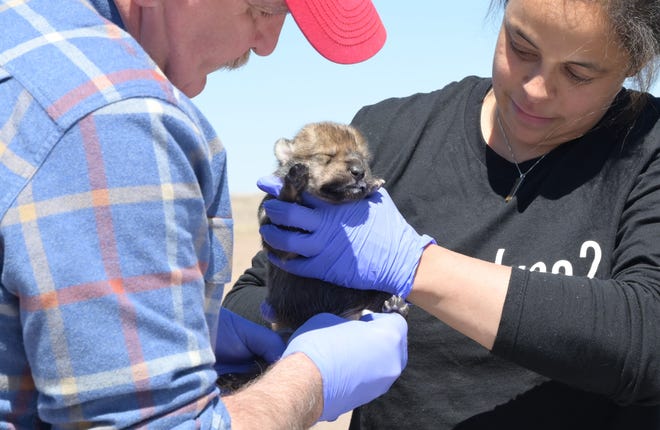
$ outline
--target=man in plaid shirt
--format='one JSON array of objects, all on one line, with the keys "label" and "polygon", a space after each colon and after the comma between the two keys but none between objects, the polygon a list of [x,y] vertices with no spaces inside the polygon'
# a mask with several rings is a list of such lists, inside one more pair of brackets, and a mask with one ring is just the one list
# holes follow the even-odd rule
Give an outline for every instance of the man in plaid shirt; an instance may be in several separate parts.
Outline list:
[{"label": "man in plaid shirt", "polygon": [[[225,151],[209,124],[188,99],[202,91],[207,74],[221,67],[237,67],[246,62],[249,51],[266,56],[273,51],[288,9],[314,47],[328,59],[342,63],[360,62],[378,52],[386,35],[370,1],[195,0],[0,0],[0,321],[0,428],[230,428],[297,428],[335,417],[385,392],[406,364],[406,323],[399,315],[377,315],[367,321],[345,321],[324,314],[311,319],[301,334],[287,347],[271,332],[219,308],[224,284],[231,278],[232,222],[225,166]],[[251,360],[257,354],[271,361],[284,356],[254,384],[235,394],[222,397],[216,385],[217,371]]]}]

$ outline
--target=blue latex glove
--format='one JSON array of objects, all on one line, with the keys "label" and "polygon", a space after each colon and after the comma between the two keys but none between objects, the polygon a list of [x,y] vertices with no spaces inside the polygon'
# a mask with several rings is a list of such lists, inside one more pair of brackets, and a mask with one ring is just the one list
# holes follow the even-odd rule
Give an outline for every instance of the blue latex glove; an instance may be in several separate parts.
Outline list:
[{"label": "blue latex glove", "polygon": [[[263,239],[275,249],[296,253],[307,258],[296,258],[283,261],[270,253],[269,260],[282,269],[300,276],[321,279],[328,282],[352,288],[380,290],[406,298],[410,291],[416,270],[424,248],[434,241],[430,236],[418,234],[405,220],[398,210],[385,189],[381,188],[368,197],[359,201],[341,204],[333,204],[322,201],[307,194],[302,195],[304,206],[273,199],[264,202],[265,211],[273,224],[264,225],[259,229]],[[282,185],[280,179],[274,176],[266,176],[258,181],[259,189],[277,197]],[[278,228],[277,225],[297,228],[310,232],[306,233]]]},{"label": "blue latex glove", "polygon": [[218,374],[235,373],[260,373],[264,369],[259,369],[257,358],[270,363],[279,359],[285,348],[285,344],[279,335],[268,328],[246,319],[223,307],[220,312],[218,330],[215,350],[216,362],[214,366]]},{"label": "blue latex glove", "polygon": [[377,313],[364,316],[359,320],[347,320],[332,314],[324,313],[312,317],[294,333],[282,357],[298,352],[306,354],[317,366],[322,376],[323,384],[324,406],[320,421],[333,421],[342,414],[368,402],[385,393],[398,377],[407,364],[407,324],[404,318],[397,313],[387,314]]}]

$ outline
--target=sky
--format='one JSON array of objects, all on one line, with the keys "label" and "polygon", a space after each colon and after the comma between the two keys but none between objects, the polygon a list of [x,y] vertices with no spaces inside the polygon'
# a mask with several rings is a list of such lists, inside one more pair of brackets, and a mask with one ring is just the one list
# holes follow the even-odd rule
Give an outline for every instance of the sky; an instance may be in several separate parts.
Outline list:
[{"label": "sky", "polygon": [[259,177],[272,173],[277,166],[273,151],[274,142],[281,137],[292,138],[305,123],[327,120],[348,123],[361,107],[392,97],[402,97],[420,92],[430,92],[469,75],[491,76],[492,57],[502,11],[489,12],[489,0],[442,1],[438,0],[373,0],[387,31],[386,45],[371,59],[354,65],[339,65],[326,60],[310,46],[289,14],[286,19],[277,48],[269,57],[253,56],[245,67],[232,71],[218,71],[210,75],[205,90],[193,100],[214,127],[227,151],[229,190],[231,194],[245,194],[260,193],[255,183]]}]

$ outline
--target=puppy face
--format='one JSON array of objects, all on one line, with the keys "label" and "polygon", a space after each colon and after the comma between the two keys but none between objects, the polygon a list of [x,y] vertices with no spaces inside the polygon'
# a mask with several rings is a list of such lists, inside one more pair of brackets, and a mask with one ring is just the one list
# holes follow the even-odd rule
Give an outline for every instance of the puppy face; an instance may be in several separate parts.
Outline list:
[{"label": "puppy face", "polygon": [[369,166],[370,156],[365,139],[356,129],[350,126],[328,122],[308,124],[292,139],[279,139],[275,145],[275,154],[280,166],[276,174],[284,177],[290,170],[293,165],[301,164],[307,167],[309,177],[306,191],[322,199],[333,203],[360,199],[377,189],[384,181],[373,177]]}]

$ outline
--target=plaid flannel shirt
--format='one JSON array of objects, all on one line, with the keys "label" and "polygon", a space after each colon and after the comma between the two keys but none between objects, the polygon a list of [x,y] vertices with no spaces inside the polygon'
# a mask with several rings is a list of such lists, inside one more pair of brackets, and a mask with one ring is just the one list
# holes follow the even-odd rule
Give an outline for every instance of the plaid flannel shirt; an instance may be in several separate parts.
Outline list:
[{"label": "plaid flannel shirt", "polygon": [[141,427],[161,429],[184,428],[229,428],[229,419],[215,384],[213,344],[224,283],[230,280],[232,237],[231,211],[226,183],[225,151],[208,123],[187,98],[175,89],[128,33],[99,14],[115,8],[106,0],[95,0],[95,7],[80,0],[0,0],[0,287],[0,428],[36,428]]}]

